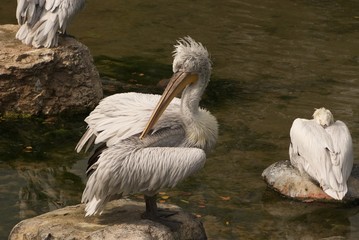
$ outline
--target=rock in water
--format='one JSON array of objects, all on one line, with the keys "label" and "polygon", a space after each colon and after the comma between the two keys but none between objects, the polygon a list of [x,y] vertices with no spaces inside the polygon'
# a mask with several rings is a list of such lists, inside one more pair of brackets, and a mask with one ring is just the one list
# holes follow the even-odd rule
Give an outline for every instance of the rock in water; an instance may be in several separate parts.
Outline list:
[{"label": "rock in water", "polygon": [[69,239],[83,239],[100,240],[104,239],[108,240],[123,239],[161,239],[165,240],[186,239],[206,239],[205,231],[201,222],[193,216],[184,212],[179,208],[173,205],[163,204],[158,204],[161,209],[165,207],[172,211],[179,212],[167,218],[173,223],[171,228],[162,224],[148,220],[141,219],[141,215],[145,210],[145,205],[142,203],[121,199],[107,203],[106,208],[102,215],[94,217],[85,217],[84,206],[83,204],[65,207],[33,218],[24,220],[17,224],[10,233],[9,240],[38,239],[60,240]]},{"label": "rock in water", "polygon": [[[291,165],[290,160],[282,161],[274,163],[267,168],[263,171],[262,176],[268,185],[268,186],[282,194],[288,197],[304,201],[328,201],[339,202],[332,198],[325,193],[319,186],[319,185],[312,180],[309,175],[301,175],[299,171]],[[348,191],[346,195],[343,200],[344,201],[359,200],[359,165],[354,164],[353,169],[351,175],[348,180]]]},{"label": "rock in water", "polygon": [[45,48],[35,49],[25,45],[15,39],[15,34],[18,29],[18,25],[0,25],[0,114],[33,115],[43,114],[46,115],[53,115],[65,112],[80,112],[89,110],[94,108],[103,96],[101,83],[98,72],[93,63],[93,59],[87,47],[70,37],[61,37],[59,47],[49,49]]}]

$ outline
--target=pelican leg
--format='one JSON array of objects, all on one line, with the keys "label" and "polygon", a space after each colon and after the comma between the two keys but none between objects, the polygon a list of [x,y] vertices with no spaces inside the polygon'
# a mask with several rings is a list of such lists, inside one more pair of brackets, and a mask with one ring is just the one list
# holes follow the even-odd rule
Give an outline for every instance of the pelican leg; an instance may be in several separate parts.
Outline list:
[{"label": "pelican leg", "polygon": [[145,218],[153,219],[157,217],[158,213],[158,206],[157,208],[156,196],[158,195],[150,196],[144,195],[146,206],[146,211],[143,216]]},{"label": "pelican leg", "polygon": [[178,213],[178,212],[161,209],[158,209],[157,205],[156,198],[157,195],[149,196],[145,195],[144,198],[145,198],[146,208],[146,212],[143,213],[141,217],[147,219],[160,223],[172,229],[177,229],[181,223],[177,221],[173,220],[165,219],[167,218],[174,215]]}]

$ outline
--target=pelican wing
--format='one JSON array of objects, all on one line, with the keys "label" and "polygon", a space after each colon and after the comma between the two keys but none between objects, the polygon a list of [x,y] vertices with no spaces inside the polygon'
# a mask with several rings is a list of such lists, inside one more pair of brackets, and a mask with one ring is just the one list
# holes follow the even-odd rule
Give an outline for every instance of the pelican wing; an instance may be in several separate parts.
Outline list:
[{"label": "pelican wing", "polygon": [[353,151],[352,140],[351,135],[347,127],[344,122],[338,120],[336,122],[325,129],[328,134],[330,135],[333,142],[334,152],[336,153],[336,157],[335,168],[332,168],[336,171],[335,173],[337,179],[341,179],[340,184],[346,188],[346,182],[350,175],[353,165]]},{"label": "pelican wing", "polygon": [[290,131],[291,145],[290,153],[291,152],[290,158],[292,163],[301,170],[303,170],[320,183],[321,186],[329,185],[328,174],[331,170],[332,165],[331,160],[330,153],[333,153],[333,145],[331,139],[324,129],[313,120],[299,119],[298,117],[293,123]]},{"label": "pelican wing", "polygon": [[[88,129],[78,143],[76,147],[77,153],[86,145],[85,152],[94,141],[95,144],[103,142],[106,142],[107,146],[111,146],[122,140],[134,135],[141,133],[145,127],[150,117],[152,112],[161,96],[152,94],[130,93],[125,93],[121,94],[115,94],[103,99],[100,103],[90,114],[85,120],[88,125]],[[168,107],[154,127],[153,133],[162,128],[177,128],[181,126],[180,103],[180,99],[175,98]]]},{"label": "pelican wing", "polygon": [[150,195],[158,192],[161,188],[174,187],[177,183],[201,169],[204,165],[207,156],[203,150],[196,148],[166,147],[155,147],[143,148],[130,151],[125,145],[121,144],[104,150],[99,159],[94,165],[95,171],[90,175],[82,197],[82,202],[86,202],[86,217],[101,212],[104,205],[113,195],[125,195],[140,192],[144,192]]}]

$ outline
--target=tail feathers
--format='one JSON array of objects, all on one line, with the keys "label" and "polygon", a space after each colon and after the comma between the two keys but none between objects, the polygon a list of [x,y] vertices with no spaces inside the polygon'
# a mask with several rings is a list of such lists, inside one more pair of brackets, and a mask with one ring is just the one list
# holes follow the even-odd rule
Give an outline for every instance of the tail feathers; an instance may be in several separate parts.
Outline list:
[{"label": "tail feathers", "polygon": [[30,33],[31,30],[30,29],[28,25],[26,24],[25,24],[21,26],[16,34],[16,39],[20,40],[21,41],[25,44],[27,43],[24,42],[26,38]]},{"label": "tail feathers", "polygon": [[109,199],[102,192],[102,191],[97,188],[96,189],[97,184],[93,184],[94,178],[90,177],[84,190],[82,196],[81,202],[86,204],[85,211],[85,216],[90,216],[98,214],[102,214],[105,204],[107,203]]},{"label": "tail feathers", "polygon": [[25,44],[27,45],[31,45],[36,48],[44,47],[48,48],[52,47],[56,47],[58,44],[58,33],[59,25],[58,21],[54,20],[56,21],[40,21],[33,27],[31,29],[29,24],[25,24],[21,26],[16,35],[16,38],[20,40]]},{"label": "tail feathers", "polygon": [[346,194],[347,192],[347,188],[345,185],[344,190],[345,191],[336,191],[332,189],[327,188],[329,189],[324,190],[325,193],[331,197],[337,200],[342,200]]},{"label": "tail feathers", "polygon": [[341,170],[339,166],[334,166],[333,165],[332,170],[328,176],[327,177],[326,183],[323,183],[324,181],[321,182],[321,186],[324,192],[326,193],[333,198],[338,200],[342,200],[346,194],[348,190],[346,181],[343,180],[343,176]]},{"label": "tail feathers", "polygon": [[99,213],[101,215],[103,211],[104,203],[104,201],[95,197],[93,197],[92,200],[86,203],[85,212],[85,216],[91,216]]},{"label": "tail feathers", "polygon": [[58,29],[58,21],[54,20],[56,21],[46,21],[40,22],[34,26],[35,31],[33,41],[33,46],[37,48],[42,46],[47,48],[52,47],[56,47],[58,44],[58,33],[57,35]]}]

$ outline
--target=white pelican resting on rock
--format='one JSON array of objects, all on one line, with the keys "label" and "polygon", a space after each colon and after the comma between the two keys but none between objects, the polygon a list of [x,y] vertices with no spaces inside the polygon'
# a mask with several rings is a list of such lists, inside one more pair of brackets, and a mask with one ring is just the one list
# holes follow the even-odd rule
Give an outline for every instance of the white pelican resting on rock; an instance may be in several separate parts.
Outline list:
[{"label": "white pelican resting on rock", "polygon": [[[156,195],[161,188],[173,187],[182,180],[198,171],[204,166],[206,159],[206,153],[213,148],[216,142],[218,131],[217,119],[207,111],[199,107],[201,97],[210,79],[211,64],[207,50],[201,44],[196,42],[190,36],[178,41],[174,51],[173,71],[174,73],[162,96],[149,94],[135,93],[117,94],[104,98],[85,120],[89,127],[75,148],[79,152],[83,148],[87,150],[92,143],[100,145],[90,159],[87,172],[89,176],[82,198],[82,202],[86,203],[86,217],[102,212],[105,203],[115,197],[136,193],[144,193],[146,203],[146,211],[143,216],[150,219],[158,219],[156,200]],[[183,90],[181,100],[174,97]]]},{"label": "white pelican resting on rock", "polygon": [[16,17],[20,26],[20,28],[15,37],[27,45],[31,45],[36,48],[43,47],[49,48],[58,46],[58,33],[65,34],[67,26],[72,17],[80,10],[84,7],[85,0],[17,0]]},{"label": "white pelican resting on rock", "polygon": [[290,162],[302,173],[306,173],[319,183],[324,192],[333,198],[338,200],[342,200],[347,192],[347,181],[351,173],[353,165],[353,156],[352,139],[349,131],[345,123],[339,120],[335,121],[331,112],[325,108],[315,109],[312,120],[302,119],[298,118],[294,120],[290,132],[291,143],[289,149]]}]

